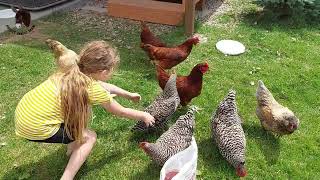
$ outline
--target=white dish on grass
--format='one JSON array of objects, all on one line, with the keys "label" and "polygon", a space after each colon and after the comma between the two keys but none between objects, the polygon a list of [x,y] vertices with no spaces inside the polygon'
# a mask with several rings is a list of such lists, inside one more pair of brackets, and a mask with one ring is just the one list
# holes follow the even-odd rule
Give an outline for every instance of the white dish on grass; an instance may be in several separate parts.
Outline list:
[{"label": "white dish on grass", "polygon": [[12,11],[14,10],[10,9],[2,9],[4,10],[0,10],[0,19],[4,19],[15,18],[16,13]]},{"label": "white dish on grass", "polygon": [[221,52],[226,55],[237,55],[241,54],[245,52],[245,46],[241,43],[237,41],[231,40],[221,40],[216,44],[216,48]]}]

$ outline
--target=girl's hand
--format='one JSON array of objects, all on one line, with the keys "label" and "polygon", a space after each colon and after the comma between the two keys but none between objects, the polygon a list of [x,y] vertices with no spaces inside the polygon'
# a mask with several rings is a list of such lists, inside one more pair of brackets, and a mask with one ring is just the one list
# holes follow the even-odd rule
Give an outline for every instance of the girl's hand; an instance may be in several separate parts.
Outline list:
[{"label": "girl's hand", "polygon": [[143,119],[143,120],[147,127],[152,126],[153,126],[155,122],[155,118],[148,113],[146,111]]},{"label": "girl's hand", "polygon": [[130,93],[130,99],[134,102],[136,103],[140,101],[141,100],[141,96],[137,93]]}]

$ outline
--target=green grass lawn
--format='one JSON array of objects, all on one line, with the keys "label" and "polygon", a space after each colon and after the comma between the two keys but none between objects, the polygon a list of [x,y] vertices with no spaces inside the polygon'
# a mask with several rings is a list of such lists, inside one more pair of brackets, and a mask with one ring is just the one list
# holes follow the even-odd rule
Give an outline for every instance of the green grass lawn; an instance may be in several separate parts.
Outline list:
[{"label": "green grass lawn", "polygon": [[[263,19],[255,25],[255,18],[251,13],[256,7],[243,0],[229,2],[232,10],[220,16],[214,26],[197,24],[196,32],[208,37],[208,42],[195,47],[187,60],[176,67],[178,74],[187,74],[195,64],[208,60],[211,69],[204,77],[202,94],[191,103],[204,109],[196,117],[196,126],[195,135],[199,148],[198,171],[197,179],[237,179],[234,169],[223,159],[211,139],[210,120],[211,115],[230,88],[236,89],[239,112],[244,121],[244,130],[247,138],[246,161],[248,172],[247,179],[320,179],[320,136],[319,132],[320,100],[319,92],[320,82],[320,25],[278,21],[270,18]],[[6,40],[0,47],[0,163],[0,179],[59,179],[69,159],[65,155],[66,147],[62,145],[40,144],[21,139],[14,134],[14,111],[17,104],[24,94],[44,81],[55,69],[53,55],[44,42],[46,38],[56,39],[77,52],[88,41],[101,39],[112,42],[118,48],[121,58],[121,63],[111,82],[120,87],[142,94],[142,103],[135,104],[120,98],[116,99],[125,106],[142,109],[150,103],[159,91],[154,69],[144,52],[139,47],[139,23],[131,21],[119,28],[117,23],[125,21],[114,18],[111,24],[105,21],[103,16],[97,16],[83,20],[80,16],[69,13],[59,13],[36,22],[37,30],[34,34],[16,38],[6,33],[0,35],[0,39]],[[160,167],[153,163],[138,147],[138,142],[143,138],[154,141],[159,135],[142,136],[133,134],[129,129],[134,125],[134,121],[119,118],[107,113],[101,107],[94,107],[94,119],[90,123],[90,127],[98,133],[98,141],[92,153],[78,174],[76,179],[159,179]],[[291,135],[278,138],[263,130],[255,114],[256,101],[254,96],[258,79],[262,79],[278,101],[292,110],[301,120],[300,129]],[[244,55],[232,57],[223,55],[216,50],[215,43],[223,39],[235,39],[245,44],[247,50]],[[183,28],[176,28],[159,36],[167,43],[178,44],[184,40]],[[261,67],[257,73],[249,74],[254,67]],[[94,25],[98,22],[104,22],[104,27]],[[183,113],[186,109],[180,109],[175,117]],[[250,85],[251,80],[255,82],[254,86]]]}]

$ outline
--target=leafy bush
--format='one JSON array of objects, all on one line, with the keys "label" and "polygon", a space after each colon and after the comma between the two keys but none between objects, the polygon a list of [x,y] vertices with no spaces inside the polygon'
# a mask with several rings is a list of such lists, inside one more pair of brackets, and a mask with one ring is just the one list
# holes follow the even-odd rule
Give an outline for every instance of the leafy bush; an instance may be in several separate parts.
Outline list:
[{"label": "leafy bush", "polygon": [[262,6],[267,9],[272,10],[278,13],[290,15],[296,14],[294,15],[306,15],[315,18],[320,18],[320,0],[256,0],[258,4]]}]

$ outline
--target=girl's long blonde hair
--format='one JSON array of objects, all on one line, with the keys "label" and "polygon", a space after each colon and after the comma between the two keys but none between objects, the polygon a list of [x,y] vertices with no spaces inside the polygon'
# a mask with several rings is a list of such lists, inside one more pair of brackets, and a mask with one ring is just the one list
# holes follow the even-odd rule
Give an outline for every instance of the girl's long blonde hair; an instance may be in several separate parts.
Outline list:
[{"label": "girl's long blonde hair", "polygon": [[83,142],[83,130],[87,127],[89,119],[90,119],[91,109],[89,97],[87,90],[90,85],[92,81],[90,74],[105,70],[111,72],[118,63],[119,61],[119,57],[117,51],[104,41],[93,41],[85,46],[80,53],[80,59],[79,63],[71,68],[66,73],[62,75],[60,82],[61,112],[64,120],[65,128],[67,134],[69,138],[73,139],[81,143]]}]

